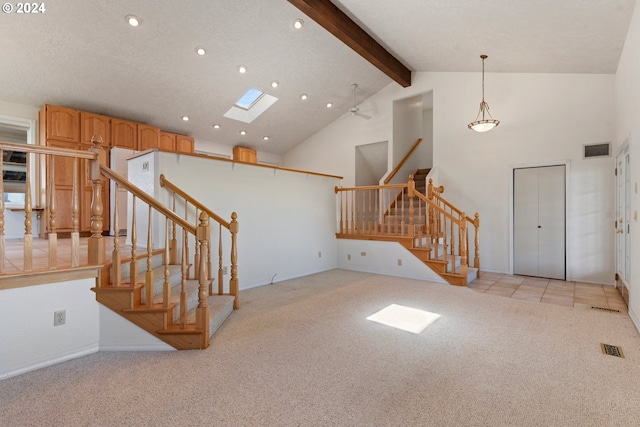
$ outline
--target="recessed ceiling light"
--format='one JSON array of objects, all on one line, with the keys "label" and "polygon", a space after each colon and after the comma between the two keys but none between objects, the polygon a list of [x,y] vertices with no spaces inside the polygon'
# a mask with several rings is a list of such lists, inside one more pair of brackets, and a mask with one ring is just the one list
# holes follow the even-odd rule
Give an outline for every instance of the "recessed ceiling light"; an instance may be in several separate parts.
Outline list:
[{"label": "recessed ceiling light", "polygon": [[243,65],[239,65],[237,68],[238,72],[242,74],[246,73],[247,70],[245,66]]},{"label": "recessed ceiling light", "polygon": [[185,121],[189,121],[189,117],[187,116],[182,116],[182,120]]},{"label": "recessed ceiling light", "polygon": [[304,94],[304,93],[300,95],[300,99],[302,100],[306,100],[308,98],[307,94]]},{"label": "recessed ceiling light", "polygon": [[263,139],[264,140],[266,141],[269,140],[269,136],[264,136]]},{"label": "recessed ceiling light", "polygon": [[246,131],[242,130],[239,132],[241,135],[246,135]]},{"label": "recessed ceiling light", "polygon": [[129,25],[133,27],[137,27],[140,23],[140,22],[139,18],[134,15],[127,15],[125,18],[125,20]]},{"label": "recessed ceiling light", "polygon": [[206,50],[202,47],[196,47],[195,51],[198,55],[202,56],[206,54]]},{"label": "recessed ceiling light", "polygon": [[220,125],[218,124],[214,124],[212,127],[215,129],[220,129]]},{"label": "recessed ceiling light", "polygon": [[304,23],[305,22],[301,19],[297,19],[293,21],[293,27],[296,29],[301,29]]},{"label": "recessed ceiling light", "polygon": [[326,105],[327,108],[331,108],[332,107],[332,103],[330,102],[329,101]]},{"label": "recessed ceiling light", "polygon": [[271,82],[271,87],[275,88],[278,87],[279,84],[277,80],[276,82],[275,80]]}]

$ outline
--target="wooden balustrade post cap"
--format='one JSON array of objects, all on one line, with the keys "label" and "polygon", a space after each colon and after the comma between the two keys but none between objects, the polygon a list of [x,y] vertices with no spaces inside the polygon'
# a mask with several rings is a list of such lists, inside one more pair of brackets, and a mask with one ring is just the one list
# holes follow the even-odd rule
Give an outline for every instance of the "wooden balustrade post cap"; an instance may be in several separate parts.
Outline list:
[{"label": "wooden balustrade post cap", "polygon": [[102,136],[99,134],[94,134],[91,140],[92,145],[97,146],[102,146],[104,142]]}]

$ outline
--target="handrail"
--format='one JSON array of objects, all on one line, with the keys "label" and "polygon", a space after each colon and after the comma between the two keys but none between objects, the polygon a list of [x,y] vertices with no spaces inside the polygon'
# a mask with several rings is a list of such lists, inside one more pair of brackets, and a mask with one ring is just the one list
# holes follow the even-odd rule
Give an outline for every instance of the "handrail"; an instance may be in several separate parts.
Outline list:
[{"label": "handrail", "polygon": [[382,189],[383,188],[387,189],[396,188],[407,188],[407,183],[402,183],[400,184],[391,184],[382,186],[376,185],[363,186],[355,187],[335,187],[333,192],[337,193],[341,191],[370,190]]},{"label": "handrail", "polygon": [[461,220],[445,210],[440,206],[435,203],[419,192],[415,192],[416,197],[440,212],[441,214],[445,216],[453,222],[460,226],[462,222]]},{"label": "handrail", "polygon": [[10,149],[14,151],[20,151],[38,154],[46,154],[59,155],[67,157],[75,157],[83,159],[97,160],[97,154],[93,152],[62,148],[27,144],[6,142],[4,141],[0,141],[0,148],[4,150],[6,149]]},{"label": "handrail", "polygon": [[384,185],[388,184],[399,171],[406,162],[417,148],[423,140],[423,138],[419,138],[413,146],[405,156],[398,164],[384,181]]},{"label": "handrail", "polygon": [[138,187],[132,184],[123,177],[104,165],[100,166],[102,175],[107,177],[136,196],[138,198],[142,200],[166,217],[170,218],[174,222],[194,235],[196,234],[196,226],[188,222],[147,194]]},{"label": "handrail", "polygon": [[166,187],[196,207],[200,210],[206,212],[208,215],[227,229],[230,229],[230,223],[222,218],[200,202],[182,190],[174,184],[167,180],[163,173],[160,176],[160,183],[161,187]]}]

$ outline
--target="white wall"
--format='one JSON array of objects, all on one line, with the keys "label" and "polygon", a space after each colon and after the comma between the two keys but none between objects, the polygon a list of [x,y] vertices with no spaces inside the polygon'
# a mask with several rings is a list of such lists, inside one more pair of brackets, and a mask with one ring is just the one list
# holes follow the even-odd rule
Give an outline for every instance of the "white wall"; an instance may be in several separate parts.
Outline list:
[{"label": "white wall", "polygon": [[386,242],[370,240],[338,239],[338,267],[343,269],[361,271],[436,282],[446,283],[442,278],[400,244],[396,242]]},{"label": "white wall", "polygon": [[[163,174],[173,183],[186,191],[223,218],[230,222],[232,211],[237,212],[239,225],[238,240],[238,275],[240,290],[301,276],[336,268],[336,196],[333,189],[341,182],[337,178],[238,163],[201,158],[201,157],[156,152],[132,158],[129,162],[129,180],[154,195],[163,204],[171,207],[171,200],[168,192],[159,186],[159,175]],[[223,229],[224,265],[229,266],[229,247],[228,232]],[[218,229],[217,225],[211,229],[212,241],[217,249]],[[154,236],[164,236],[163,226],[155,229]],[[143,172],[142,164],[150,160],[149,172]],[[139,221],[138,230],[146,236]],[[159,242],[155,242],[153,247],[159,247]],[[225,286],[229,278],[227,274]]]},{"label": "white wall", "polygon": [[[636,6],[631,21],[624,47],[618,67],[615,84],[616,146],[618,148],[628,139],[629,145],[631,184],[631,188],[637,188],[640,178],[640,7]],[[637,261],[640,250],[640,236],[638,219],[634,219],[631,224],[630,231],[631,244],[630,251],[631,256],[629,286],[629,313],[635,323],[636,327],[640,329],[640,267]],[[637,190],[631,194],[631,211],[637,213],[640,208],[640,197]],[[613,149],[616,154],[617,149]]]},{"label": "white wall", "polygon": [[[95,279],[91,278],[43,285],[2,290],[0,301],[0,322],[3,326],[0,330],[0,380],[9,377],[98,351],[99,341],[99,305],[96,301],[94,292],[89,289],[95,286]],[[66,324],[54,327],[54,311],[66,310]]]},{"label": "white wall", "polygon": [[445,185],[445,197],[470,214],[479,211],[481,216],[480,246],[483,271],[510,272],[509,200],[513,166],[566,161],[570,164],[568,200],[569,209],[568,278],[572,280],[612,284],[614,271],[613,258],[614,241],[610,232],[613,219],[613,158],[582,160],[582,144],[612,141],[614,136],[614,75],[536,74],[486,74],[486,99],[494,116],[503,122],[494,130],[482,135],[466,129],[477,113],[478,73],[414,73],[412,87],[402,88],[393,82],[366,102],[376,105],[377,115],[368,121],[337,121],[284,154],[283,165],[295,168],[310,168],[344,176],[344,186],[353,186],[353,168],[354,146],[387,138],[393,131],[391,109],[394,101],[433,90],[433,163],[439,170],[439,184]]}]

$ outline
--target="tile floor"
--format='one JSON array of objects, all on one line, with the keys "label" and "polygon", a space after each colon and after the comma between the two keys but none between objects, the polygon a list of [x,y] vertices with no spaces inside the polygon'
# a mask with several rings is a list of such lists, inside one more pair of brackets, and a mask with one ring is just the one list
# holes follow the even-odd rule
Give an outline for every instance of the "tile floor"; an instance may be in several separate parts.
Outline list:
[{"label": "tile floor", "polygon": [[482,293],[505,297],[578,308],[582,307],[591,308],[592,306],[617,310],[626,313],[627,307],[618,290],[612,286],[607,286],[576,282],[494,273],[481,273],[481,277],[472,282],[468,287]]}]

